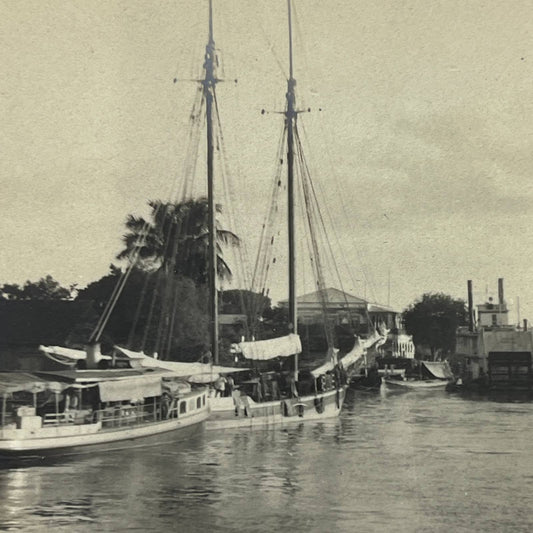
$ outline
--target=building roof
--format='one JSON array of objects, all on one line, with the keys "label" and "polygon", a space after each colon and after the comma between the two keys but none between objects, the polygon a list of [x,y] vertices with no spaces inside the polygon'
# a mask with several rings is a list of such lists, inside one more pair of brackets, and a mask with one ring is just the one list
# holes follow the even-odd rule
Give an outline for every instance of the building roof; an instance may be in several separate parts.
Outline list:
[{"label": "building roof", "polygon": [[224,325],[246,324],[247,320],[247,316],[244,314],[232,314],[222,313],[218,315],[218,320],[219,324]]},{"label": "building roof", "polygon": [[42,344],[63,345],[70,342],[83,342],[98,319],[98,314],[91,301],[77,301],[57,300],[53,301],[37,300],[30,301],[0,301],[0,345],[37,345]]},{"label": "building roof", "polygon": [[[321,305],[323,298],[330,305],[362,307],[367,307],[369,312],[382,313],[396,313],[398,312],[389,306],[387,306],[375,303],[371,303],[365,299],[355,296],[338,289],[332,287],[324,289],[324,298],[321,297],[320,291],[305,294],[297,297],[297,304],[299,305],[303,304],[314,305]],[[284,300],[279,303],[284,306],[288,305],[288,300]]]},{"label": "building roof", "polygon": [[[350,305],[364,305],[368,303],[366,300],[349,294],[335,288],[330,287],[323,290],[305,294],[297,297],[297,303],[300,304],[310,303],[308,304],[321,303],[324,298],[329,304]],[[283,306],[288,303],[287,299],[280,302]],[[325,293],[321,296],[321,292]]]},{"label": "building roof", "polygon": [[374,303],[369,303],[368,306],[368,310],[369,312],[382,313],[398,313],[398,311],[394,310],[392,307]]}]

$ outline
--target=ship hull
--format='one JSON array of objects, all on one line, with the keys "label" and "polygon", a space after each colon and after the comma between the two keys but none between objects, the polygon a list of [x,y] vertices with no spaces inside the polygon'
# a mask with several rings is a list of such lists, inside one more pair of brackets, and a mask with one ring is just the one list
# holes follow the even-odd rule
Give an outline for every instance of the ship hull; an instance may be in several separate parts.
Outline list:
[{"label": "ship hull", "polygon": [[338,417],[341,411],[345,396],[346,387],[324,393],[296,398],[256,403],[250,400],[247,408],[236,408],[233,398],[214,398],[211,402],[211,415],[206,423],[206,430],[216,430],[236,428],[263,428],[273,426],[283,426],[310,421],[314,421]]},{"label": "ship hull", "polygon": [[396,379],[382,378],[382,384],[389,388],[399,390],[427,390],[440,389],[444,390],[450,382],[449,380],[441,380],[437,379],[433,380],[408,380]]},{"label": "ship hull", "polygon": [[138,426],[107,429],[102,429],[100,423],[78,426],[44,428],[40,431],[34,431],[33,435],[25,433],[21,433],[10,438],[9,430],[5,430],[0,441],[0,457],[10,459],[34,459],[91,453],[99,451],[112,451],[135,447],[155,445],[183,441],[201,431],[208,414],[207,409],[187,418],[166,420]]}]

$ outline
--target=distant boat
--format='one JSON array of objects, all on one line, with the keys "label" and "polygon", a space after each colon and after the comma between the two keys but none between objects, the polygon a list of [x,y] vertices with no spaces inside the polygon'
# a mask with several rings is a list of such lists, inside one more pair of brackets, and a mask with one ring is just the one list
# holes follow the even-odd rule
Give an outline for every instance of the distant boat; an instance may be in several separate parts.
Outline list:
[{"label": "distant boat", "polygon": [[417,390],[445,389],[449,383],[453,382],[454,377],[447,362],[439,362],[419,361],[419,375],[403,371],[394,375],[386,375],[382,376],[382,384],[390,389]]},{"label": "distant boat", "polygon": [[456,351],[455,356],[459,369],[459,380],[449,389],[455,391],[491,392],[500,393],[531,393],[533,389],[533,332],[528,326],[528,321],[524,320],[523,325],[509,324],[509,311],[504,295],[504,278],[498,278],[498,299],[495,303],[491,297],[483,303],[477,305],[477,325],[475,320],[472,281],[468,281],[469,328],[460,327],[456,333]]}]

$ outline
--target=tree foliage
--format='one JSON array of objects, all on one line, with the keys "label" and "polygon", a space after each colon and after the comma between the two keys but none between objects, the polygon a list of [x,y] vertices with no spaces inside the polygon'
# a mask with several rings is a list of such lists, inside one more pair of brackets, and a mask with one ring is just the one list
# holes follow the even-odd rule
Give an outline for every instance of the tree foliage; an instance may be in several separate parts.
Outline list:
[{"label": "tree foliage", "polygon": [[23,286],[16,284],[11,284],[7,283],[0,286],[0,299],[11,300],[67,300],[71,298],[71,293],[74,287],[68,288],[62,287],[51,275],[47,275],[39,280],[34,282],[27,280]]},{"label": "tree foliage", "polygon": [[434,358],[438,351],[446,353],[452,352],[455,348],[456,331],[458,326],[466,324],[468,315],[464,301],[459,299],[455,300],[451,296],[441,293],[426,293],[418,300],[409,306],[403,313],[403,319],[407,332],[412,335],[415,346],[424,345],[429,347]]},{"label": "tree foliage", "polygon": [[286,335],[290,333],[288,325],[289,323],[289,313],[288,308],[281,306],[277,306],[265,309],[263,316],[263,320],[260,325],[259,338],[272,338]]},{"label": "tree foliage", "polygon": [[[129,215],[126,223],[127,233],[123,236],[124,248],[117,256],[118,260],[129,258],[136,252],[138,256],[137,263],[143,270],[152,270],[161,269],[188,277],[198,284],[205,284],[208,279],[207,259],[208,243],[208,201],[204,198],[197,200],[189,200],[179,203],[156,201],[148,202],[151,209],[150,219]],[[222,245],[238,246],[240,240],[234,233],[217,227],[217,270],[220,277],[229,279],[232,272],[222,256]],[[221,213],[221,206],[217,205],[217,212]]]},{"label": "tree foliage", "polygon": [[266,309],[271,308],[271,299],[268,297],[252,291],[240,289],[225,290],[221,295],[221,304],[220,306],[221,312],[231,314],[246,314],[250,311],[255,311],[260,314]]},{"label": "tree foliage", "polygon": [[[182,276],[165,276],[162,271],[148,272],[135,268],[131,273],[106,327],[102,339],[105,344],[117,344],[150,353],[157,352],[161,358],[176,360],[196,360],[206,349],[206,340],[208,336],[207,295],[204,287],[199,287],[189,278]],[[120,269],[112,267],[111,272],[99,280],[90,284],[84,289],[79,291],[78,299],[94,301],[100,310],[104,309],[121,275]]]}]

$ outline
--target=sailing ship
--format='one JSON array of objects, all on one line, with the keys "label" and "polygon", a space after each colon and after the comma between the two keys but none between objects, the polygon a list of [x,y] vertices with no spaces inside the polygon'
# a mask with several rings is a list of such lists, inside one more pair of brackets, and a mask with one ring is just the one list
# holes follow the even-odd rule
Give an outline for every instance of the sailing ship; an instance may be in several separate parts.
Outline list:
[{"label": "sailing ship", "polygon": [[[292,31],[291,1],[287,0],[288,24],[289,68],[284,115],[285,130],[283,135],[287,166],[288,289],[289,331],[287,335],[272,339],[243,341],[234,345],[234,350],[258,370],[246,379],[230,378],[231,387],[224,387],[224,394],[212,394],[210,400],[211,414],[206,425],[206,429],[221,429],[237,427],[253,427],[277,424],[281,425],[297,422],[337,417],[341,411],[347,386],[347,371],[365,355],[366,349],[383,338],[376,330],[366,339],[354,338],[354,347],[340,360],[334,347],[330,329],[326,322],[325,327],[329,343],[329,348],[325,363],[311,371],[302,371],[299,367],[299,356],[302,351],[302,344],[297,330],[298,324],[296,290],[296,254],[295,199],[297,188],[309,188],[308,175],[300,178],[306,183],[297,184],[296,160],[301,161],[303,156],[297,130],[297,117],[301,111],[296,108]],[[209,39],[205,59],[205,78],[203,86],[206,109],[208,157],[208,190],[210,207],[214,205],[213,195],[212,130],[212,107],[217,79],[215,73],[216,59],[213,34],[212,5],[210,1]],[[218,362],[217,283],[214,250],[214,243],[210,239],[211,349],[216,365]],[[324,293],[325,286],[321,271],[316,236],[312,234],[318,288]],[[214,236],[214,211],[211,207],[210,228]],[[311,195],[304,193],[304,203],[312,202]],[[261,249],[255,266],[261,264]],[[279,187],[279,179],[277,175],[275,187]],[[307,209],[319,209],[317,205]],[[286,363],[292,359],[292,365]]]},{"label": "sailing ship", "polygon": [[[219,343],[216,223],[214,152],[215,141],[213,124],[216,105],[215,91],[218,80],[216,73],[217,59],[213,31],[213,6],[209,0],[209,34],[204,63],[204,78],[201,82],[207,135],[208,270],[209,298],[209,341],[212,358],[211,363],[184,363],[160,359],[116,345],[111,363],[113,367],[117,358],[127,362],[127,366],[148,371],[166,371],[185,379],[194,386],[199,383],[211,384],[208,395],[209,417],[206,424],[207,429],[277,425],[339,416],[347,387],[347,373],[364,355],[368,347],[384,338],[376,330],[366,339],[354,338],[354,347],[341,360],[333,346],[331,331],[326,324],[326,333],[330,345],[325,363],[310,371],[299,369],[298,358],[302,351],[302,344],[297,331],[295,219],[295,206],[296,182],[295,159],[301,159],[300,146],[296,124],[299,111],[296,107],[295,87],[296,83],[293,73],[291,1],[287,1],[289,37],[289,74],[284,115],[287,170],[287,204],[289,264],[288,268],[289,304],[289,334],[273,339],[243,341],[234,345],[234,351],[245,359],[254,369],[219,366]],[[93,343],[98,341],[127,278],[127,271],[120,281],[91,338]],[[43,353],[57,361],[76,363],[84,359],[84,353],[57,347],[42,347]],[[316,272],[318,289],[325,288],[319,267]],[[203,406],[205,390],[199,388],[198,392]],[[217,383],[224,383],[224,388],[217,387]]]},{"label": "sailing ship", "polygon": [[[287,149],[289,192],[288,197],[290,319],[293,328],[288,335],[273,339],[239,342],[234,347],[234,352],[244,358],[255,369],[220,367],[219,362],[219,327],[217,267],[215,180],[214,149],[215,143],[216,87],[218,80],[216,72],[218,61],[213,29],[213,2],[209,0],[209,32],[204,61],[204,78],[201,82],[206,125],[207,157],[208,243],[209,327],[209,342],[212,361],[211,367],[197,363],[177,363],[170,361],[160,361],[143,353],[116,347],[117,352],[142,366],[174,368],[178,365],[187,373],[189,382],[211,383],[209,399],[210,415],[205,429],[263,426],[338,416],[342,407],[347,383],[341,366],[331,358],[317,373],[301,373],[298,368],[298,356],[302,350],[300,338],[297,333],[294,206],[295,189],[294,184],[295,123],[298,112],[295,107],[295,81],[293,76],[291,6],[288,1],[290,64],[286,108],[284,113],[287,136]],[[362,345],[355,344],[353,357],[362,350]],[[282,362],[292,358],[293,364],[290,370]],[[223,390],[216,383],[224,383]],[[263,368],[258,371],[259,363]]]}]

